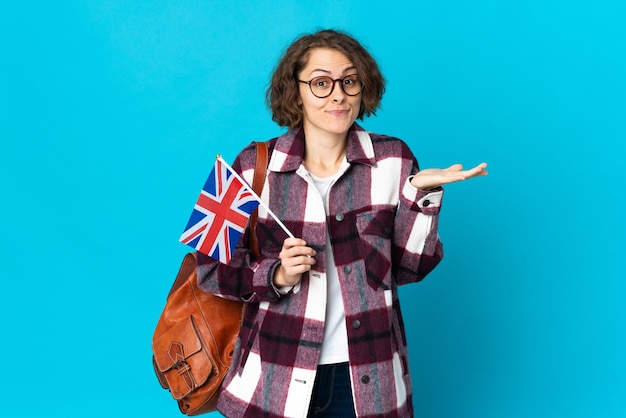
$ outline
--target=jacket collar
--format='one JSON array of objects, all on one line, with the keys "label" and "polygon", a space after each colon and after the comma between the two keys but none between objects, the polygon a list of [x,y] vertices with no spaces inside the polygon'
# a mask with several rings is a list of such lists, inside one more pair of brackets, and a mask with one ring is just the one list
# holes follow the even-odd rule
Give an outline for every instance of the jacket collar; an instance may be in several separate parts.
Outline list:
[{"label": "jacket collar", "polygon": [[[305,146],[305,140],[303,127],[301,126],[294,129],[291,129],[284,134],[277,138],[276,144],[269,163],[268,167],[269,171],[282,172],[295,171],[302,165],[303,161]],[[355,122],[348,132],[347,140],[346,157],[348,163],[359,163],[374,166],[376,165],[374,150],[370,135],[360,126]]]}]

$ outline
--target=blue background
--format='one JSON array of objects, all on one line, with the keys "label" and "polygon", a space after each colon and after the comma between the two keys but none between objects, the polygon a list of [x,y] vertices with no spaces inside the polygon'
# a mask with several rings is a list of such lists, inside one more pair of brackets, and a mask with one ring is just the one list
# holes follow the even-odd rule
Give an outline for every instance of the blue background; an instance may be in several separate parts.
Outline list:
[{"label": "blue background", "polygon": [[0,7],[0,179],[3,199],[0,220],[0,417],[92,416],[179,417],[175,402],[158,385],[151,366],[151,335],[186,247],[177,241],[217,152],[229,161],[251,140],[266,140],[282,132],[272,121],[264,103],[264,90],[277,58],[296,36],[325,26],[347,30],[363,42],[378,60],[389,83],[381,112],[363,124],[367,129],[406,139],[424,168],[488,161],[490,176],[447,187],[440,231],[447,254],[442,264],[422,283],[401,289],[410,347],[417,417],[626,417],[624,217],[617,207],[623,196],[626,101],[626,15],[623,0],[435,1],[285,1],[226,2],[182,1],[25,1]]}]

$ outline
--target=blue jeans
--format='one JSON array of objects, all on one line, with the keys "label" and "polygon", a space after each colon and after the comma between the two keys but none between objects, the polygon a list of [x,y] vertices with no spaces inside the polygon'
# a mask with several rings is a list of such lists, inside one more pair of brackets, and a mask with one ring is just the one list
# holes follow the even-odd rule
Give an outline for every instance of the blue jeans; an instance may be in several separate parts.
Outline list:
[{"label": "blue jeans", "polygon": [[323,365],[318,366],[308,417],[315,418],[329,417],[345,418],[356,417],[353,402],[348,362],[344,363]]}]

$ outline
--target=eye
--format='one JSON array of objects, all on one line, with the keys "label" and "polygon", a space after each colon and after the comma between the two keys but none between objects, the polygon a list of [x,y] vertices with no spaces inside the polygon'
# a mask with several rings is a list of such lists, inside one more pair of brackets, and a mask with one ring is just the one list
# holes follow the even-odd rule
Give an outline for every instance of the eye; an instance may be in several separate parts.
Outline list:
[{"label": "eye", "polygon": [[354,85],[358,83],[358,77],[355,73],[354,75],[350,75],[345,77],[343,80],[344,85],[349,86]]},{"label": "eye", "polygon": [[311,82],[311,83],[314,87],[321,88],[328,88],[332,82],[329,78],[325,77],[320,77],[315,79],[314,78]]}]

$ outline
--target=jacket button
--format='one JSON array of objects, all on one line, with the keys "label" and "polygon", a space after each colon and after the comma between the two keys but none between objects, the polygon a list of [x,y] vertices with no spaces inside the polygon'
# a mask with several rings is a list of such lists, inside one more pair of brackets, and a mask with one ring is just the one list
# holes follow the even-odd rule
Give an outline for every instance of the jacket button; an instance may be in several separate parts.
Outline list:
[{"label": "jacket button", "polygon": [[361,382],[365,384],[368,384],[370,381],[370,377],[367,375],[365,375],[361,377]]},{"label": "jacket button", "polygon": [[269,240],[266,240],[264,244],[265,248],[269,248],[267,249],[271,248],[272,244],[273,243]]},{"label": "jacket button", "polygon": [[361,325],[361,321],[359,320],[355,320],[352,322],[352,326],[354,329],[358,329]]},{"label": "jacket button", "polygon": [[273,300],[275,297],[274,293],[270,291],[269,290],[266,294],[267,298],[271,300]]},{"label": "jacket button", "polygon": [[347,274],[349,274],[351,271],[351,266],[347,265],[343,267],[343,271]]},{"label": "jacket button", "polygon": [[338,221],[342,221],[344,218],[344,214],[340,213],[339,213],[335,215],[335,219]]},{"label": "jacket button", "polygon": [[430,204],[431,203],[430,200],[426,199],[427,200],[424,200],[422,204],[423,204],[424,207],[428,207]]}]

